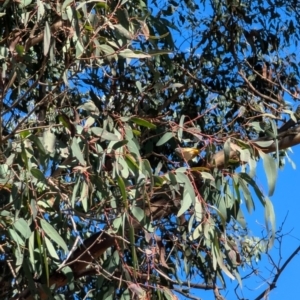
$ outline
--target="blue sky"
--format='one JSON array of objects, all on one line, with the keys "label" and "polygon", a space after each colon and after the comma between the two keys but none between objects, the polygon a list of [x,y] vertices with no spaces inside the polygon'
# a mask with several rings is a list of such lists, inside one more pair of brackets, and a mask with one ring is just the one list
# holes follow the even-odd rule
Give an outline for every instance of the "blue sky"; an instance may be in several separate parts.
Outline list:
[{"label": "blue sky", "polygon": [[[289,155],[296,165],[296,169],[292,168],[291,164],[287,162],[283,170],[279,170],[275,193],[271,198],[275,209],[277,229],[281,226],[282,222],[286,219],[283,227],[282,234],[287,234],[283,239],[281,251],[281,266],[289,256],[300,244],[300,223],[296,221],[299,220],[300,182],[300,145],[293,147],[293,153],[289,153]],[[298,295],[298,289],[296,288],[299,283],[299,268],[300,258],[298,254],[281,275],[277,283],[277,288],[272,291],[270,298],[271,300],[292,299],[297,299]],[[245,282],[244,295],[251,299],[255,299],[267,286],[258,278],[253,277],[251,281]],[[251,219],[250,227],[254,233],[259,233],[261,226],[256,223],[256,221],[260,224],[264,224],[264,219],[262,207],[257,204],[257,208],[249,220]],[[267,280],[270,274],[271,265],[264,256],[258,267]],[[262,165],[260,161],[258,173],[258,184],[267,191],[266,177]],[[280,253],[276,243],[271,252],[274,261],[278,262]],[[252,292],[247,288],[252,287]],[[230,296],[228,299],[232,299]]]}]

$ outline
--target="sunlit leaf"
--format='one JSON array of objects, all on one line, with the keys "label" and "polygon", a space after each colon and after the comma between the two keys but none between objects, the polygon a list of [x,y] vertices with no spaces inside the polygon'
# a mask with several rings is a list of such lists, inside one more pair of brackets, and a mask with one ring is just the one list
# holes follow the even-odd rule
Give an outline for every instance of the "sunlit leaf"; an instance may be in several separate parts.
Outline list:
[{"label": "sunlit leaf", "polygon": [[275,239],[276,224],[274,208],[272,203],[267,197],[265,200],[265,219],[266,227],[269,228],[268,224],[272,225],[271,226],[271,230],[272,236],[271,234],[271,239],[269,247],[272,247],[273,244]]},{"label": "sunlit leaf", "polygon": [[58,233],[53,226],[46,221],[42,219],[40,220],[41,226],[42,228],[49,238],[51,239],[58,245],[66,252],[68,251],[68,248],[65,242],[61,236]]},{"label": "sunlit leaf", "polygon": [[143,53],[139,51],[133,51],[129,49],[124,49],[126,50],[123,50],[118,53],[121,57],[128,58],[150,58],[151,56],[151,55],[144,53]]},{"label": "sunlit leaf", "polygon": [[76,137],[74,137],[72,141],[72,143],[71,147],[73,155],[76,157],[81,165],[84,166],[86,165],[86,162],[83,156],[83,154],[80,148]]},{"label": "sunlit leaf", "polygon": [[143,126],[151,129],[155,129],[156,127],[156,125],[149,122],[143,119],[135,117],[132,117],[130,120],[135,123],[141,126]]},{"label": "sunlit leaf", "polygon": [[45,243],[49,253],[51,257],[55,258],[55,259],[59,260],[59,258],[53,245],[49,239],[45,236]]},{"label": "sunlit leaf", "polygon": [[50,47],[51,37],[51,32],[50,27],[48,22],[46,20],[45,24],[44,35],[44,55],[45,57],[48,53]]},{"label": "sunlit leaf", "polygon": [[263,160],[264,169],[267,177],[268,186],[269,190],[269,196],[272,196],[274,192],[277,178],[277,168],[275,160],[269,155],[261,151],[258,152]]},{"label": "sunlit leaf", "polygon": [[229,160],[231,148],[230,146],[231,140],[229,139],[231,138],[227,139],[224,145],[224,165],[226,166]]},{"label": "sunlit leaf", "polygon": [[170,140],[170,139],[174,137],[173,133],[171,132],[166,132],[159,140],[156,144],[156,146],[160,146],[164,144]]},{"label": "sunlit leaf", "polygon": [[31,235],[31,231],[27,222],[22,218],[20,219],[18,219],[14,224],[14,226],[25,239],[28,239]]},{"label": "sunlit leaf", "polygon": [[107,131],[101,128],[97,127],[92,127],[94,128],[91,128],[92,133],[101,138],[110,141],[118,141],[120,140],[119,137],[114,134]]}]

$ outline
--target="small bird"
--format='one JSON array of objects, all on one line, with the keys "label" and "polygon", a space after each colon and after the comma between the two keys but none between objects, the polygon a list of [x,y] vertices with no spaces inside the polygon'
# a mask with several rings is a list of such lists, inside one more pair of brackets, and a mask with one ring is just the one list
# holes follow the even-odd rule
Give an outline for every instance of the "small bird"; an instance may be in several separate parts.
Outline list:
[{"label": "small bird", "polygon": [[176,148],[175,151],[176,154],[181,157],[188,161],[188,160],[192,160],[194,158],[198,155],[199,155],[200,151],[199,149],[195,148]]}]

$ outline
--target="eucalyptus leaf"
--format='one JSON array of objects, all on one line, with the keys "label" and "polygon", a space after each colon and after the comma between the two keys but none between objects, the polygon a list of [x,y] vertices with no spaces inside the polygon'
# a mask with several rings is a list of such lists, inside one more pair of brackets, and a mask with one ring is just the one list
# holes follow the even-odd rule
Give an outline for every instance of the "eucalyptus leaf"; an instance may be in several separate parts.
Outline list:
[{"label": "eucalyptus leaf", "polygon": [[269,155],[261,151],[258,152],[263,160],[264,169],[267,177],[268,186],[269,190],[269,196],[272,196],[274,192],[277,178],[277,168],[275,160]]},{"label": "eucalyptus leaf", "polygon": [[19,231],[24,238],[27,239],[31,236],[31,231],[29,226],[27,222],[22,218],[19,218],[14,224],[15,229]]},{"label": "eucalyptus leaf", "polygon": [[159,140],[156,144],[156,146],[160,146],[164,144],[174,137],[173,133],[171,132],[166,132]]},{"label": "eucalyptus leaf", "polygon": [[40,221],[42,229],[43,229],[47,236],[51,239],[66,252],[68,251],[68,248],[65,242],[61,236],[58,233],[53,226],[46,221],[42,219]]},{"label": "eucalyptus leaf", "polygon": [[91,128],[92,133],[101,138],[110,141],[118,141],[120,140],[118,136],[103,129],[98,127],[95,127]]}]

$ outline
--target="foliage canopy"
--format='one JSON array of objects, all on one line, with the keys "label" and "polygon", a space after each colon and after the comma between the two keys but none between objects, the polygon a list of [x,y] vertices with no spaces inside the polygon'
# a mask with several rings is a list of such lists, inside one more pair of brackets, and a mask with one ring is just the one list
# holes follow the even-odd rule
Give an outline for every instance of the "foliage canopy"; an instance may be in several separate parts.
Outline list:
[{"label": "foliage canopy", "polygon": [[[2,127],[0,134],[1,157],[0,179],[1,299],[56,299],[69,298],[74,294],[76,299],[175,299],[176,292],[192,298],[189,288],[213,290],[216,299],[222,299],[220,294],[228,278],[235,279],[242,285],[239,269],[250,267],[273,243],[276,229],[273,205],[269,198],[274,193],[278,168],[283,166],[287,157],[286,149],[300,142],[299,111],[293,112],[293,103],[299,99],[299,68],[296,53],[299,37],[299,4],[295,1],[153,1],[133,0],[111,1],[7,1],[1,1],[0,16],[0,120]],[[254,210],[256,204],[265,208],[265,220],[268,238],[262,239],[249,235],[245,216]],[[256,164],[259,159],[263,160],[268,183],[268,194],[264,195],[256,183]],[[282,126],[286,118],[292,119]]]}]

